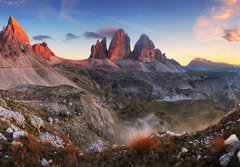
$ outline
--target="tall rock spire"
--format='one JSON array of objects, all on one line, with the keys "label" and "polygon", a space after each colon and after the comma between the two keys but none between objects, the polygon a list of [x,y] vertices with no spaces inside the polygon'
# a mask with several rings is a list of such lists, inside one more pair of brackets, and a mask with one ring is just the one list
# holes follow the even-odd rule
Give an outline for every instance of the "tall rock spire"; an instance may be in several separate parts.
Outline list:
[{"label": "tall rock spire", "polygon": [[103,59],[107,58],[107,49],[106,38],[104,38],[100,43],[99,39],[95,45],[92,45],[91,49],[91,53],[90,58],[99,59]]},{"label": "tall rock spire", "polygon": [[150,40],[148,36],[144,34],[142,34],[140,38],[135,45],[133,53],[134,60],[135,59],[142,62],[148,62],[154,59],[155,59],[155,47],[154,43]]},{"label": "tall rock spire", "polygon": [[125,30],[119,29],[113,38],[110,44],[109,50],[108,53],[108,58],[111,60],[116,60],[125,58],[129,57],[131,53],[130,44],[130,39],[128,35],[123,31]]},{"label": "tall rock spire", "polygon": [[3,55],[9,56],[10,55],[18,55],[22,53],[26,53],[27,51],[31,50],[31,47],[29,39],[26,33],[21,27],[15,19],[11,16],[9,19],[8,24],[5,29],[5,26],[0,34],[0,53]]}]

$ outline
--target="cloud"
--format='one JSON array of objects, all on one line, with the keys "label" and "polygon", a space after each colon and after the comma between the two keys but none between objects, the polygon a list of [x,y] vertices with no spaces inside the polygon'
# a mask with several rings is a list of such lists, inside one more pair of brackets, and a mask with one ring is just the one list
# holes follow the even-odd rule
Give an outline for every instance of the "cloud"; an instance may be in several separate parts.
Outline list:
[{"label": "cloud", "polygon": [[77,7],[77,5],[79,5],[82,0],[61,0],[61,9],[59,15],[60,18],[63,19],[72,19],[71,12],[69,11],[71,11]]},{"label": "cloud", "polygon": [[72,33],[67,33],[65,36],[65,40],[64,41],[74,40],[79,38],[80,37]]},{"label": "cloud", "polygon": [[53,38],[47,35],[36,35],[38,36],[33,36],[33,39],[37,41],[44,41],[50,39],[51,39]]},{"label": "cloud", "polygon": [[119,29],[119,28],[111,26],[107,27],[105,27],[98,30],[94,32],[88,32],[88,31],[83,34],[86,38],[95,38],[97,39],[106,37],[108,38],[112,38]]},{"label": "cloud", "polygon": [[0,4],[3,5],[12,6],[16,6],[14,7],[22,5],[27,3],[27,0],[0,0]]},{"label": "cloud", "polygon": [[240,42],[240,29],[228,29],[226,30],[225,31],[225,35],[222,37],[228,41],[233,42]]},{"label": "cloud", "polygon": [[219,0],[214,2],[213,5],[209,7],[206,13],[202,15],[197,18],[196,23],[193,29],[194,35],[201,41],[205,42],[214,41],[218,41],[224,39],[222,38],[225,34],[225,30],[230,29],[234,29],[239,26],[240,20],[239,15],[240,17],[240,0]]}]

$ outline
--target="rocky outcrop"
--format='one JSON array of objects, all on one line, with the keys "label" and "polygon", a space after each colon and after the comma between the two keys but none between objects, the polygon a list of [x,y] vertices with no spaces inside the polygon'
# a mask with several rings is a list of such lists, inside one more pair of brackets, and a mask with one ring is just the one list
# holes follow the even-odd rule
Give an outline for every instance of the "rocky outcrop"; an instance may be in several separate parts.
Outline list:
[{"label": "rocky outcrop", "polygon": [[95,45],[92,45],[91,49],[91,53],[90,58],[99,59],[103,59],[107,58],[107,49],[106,38],[104,38],[100,43],[99,39]]},{"label": "rocky outcrop", "polygon": [[44,60],[48,60],[48,61],[52,58],[50,57],[55,57],[55,55],[48,46],[47,43],[43,42],[43,43],[33,45],[32,48],[35,54],[40,57],[46,59]]},{"label": "rocky outcrop", "polygon": [[147,35],[143,34],[137,42],[134,48],[133,54],[133,58],[144,63],[147,62],[148,62],[154,59],[155,57],[155,46],[153,42],[151,41]]},{"label": "rocky outcrop", "polygon": [[163,55],[162,53],[159,49],[155,49],[155,59],[161,62],[161,63],[166,64],[167,60],[166,55],[165,57],[165,52]]},{"label": "rocky outcrop", "polygon": [[14,56],[19,55],[23,53],[27,53],[27,52],[31,51],[31,47],[29,39],[27,35],[24,30],[23,30],[15,19],[11,16],[9,19],[8,24],[6,28],[4,27],[2,32],[0,34],[0,51],[1,55],[6,56]]},{"label": "rocky outcrop", "polygon": [[115,61],[113,60],[123,59],[129,57],[131,53],[130,44],[130,39],[128,35],[123,31],[125,30],[119,29],[113,38],[110,44],[109,50],[108,53],[108,57],[109,59]]}]

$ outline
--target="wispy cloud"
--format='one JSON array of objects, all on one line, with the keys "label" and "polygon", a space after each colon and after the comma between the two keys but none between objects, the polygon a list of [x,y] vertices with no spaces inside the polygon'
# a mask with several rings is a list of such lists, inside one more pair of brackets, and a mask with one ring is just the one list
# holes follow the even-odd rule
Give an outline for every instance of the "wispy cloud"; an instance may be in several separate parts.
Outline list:
[{"label": "wispy cloud", "polygon": [[88,31],[83,34],[86,38],[93,38],[100,39],[105,37],[110,38],[112,38],[119,29],[119,28],[111,26],[107,27],[106,27],[96,30],[98,31],[92,32],[88,32]]},{"label": "wispy cloud", "polygon": [[78,36],[72,33],[67,33],[65,36],[65,40],[63,41],[67,41],[74,40],[80,38],[80,36]]},{"label": "wispy cloud", "polygon": [[59,13],[59,17],[62,19],[72,19],[71,13],[68,11],[71,11],[77,7],[77,5],[79,5],[82,0],[61,0],[61,9]]},{"label": "wispy cloud", "polygon": [[237,23],[240,23],[240,18],[239,20],[240,12],[240,0],[218,0],[211,6],[209,8],[206,13],[198,17],[195,25],[193,31],[196,37],[203,42],[216,41],[224,39],[222,37],[227,35],[226,32],[227,29],[236,29],[237,25]]},{"label": "wispy cloud", "polygon": [[98,17],[102,19],[105,19],[110,20],[117,23],[127,26],[134,29],[140,30],[144,33],[152,33],[160,37],[162,37],[164,36],[157,31],[148,27],[137,24],[132,23],[118,18],[116,17],[105,15],[95,13],[91,12],[85,12],[73,10],[69,10],[65,9],[64,11],[64,15],[62,15],[67,17],[61,17],[63,18],[67,18],[72,20],[73,19],[72,15],[77,15],[86,16]]},{"label": "wispy cloud", "polygon": [[0,5],[14,6],[15,7],[22,5],[27,3],[27,0],[0,0]]},{"label": "wispy cloud", "polygon": [[33,39],[37,41],[43,41],[47,40],[52,39],[52,37],[47,35],[36,35],[38,36],[33,36]]}]

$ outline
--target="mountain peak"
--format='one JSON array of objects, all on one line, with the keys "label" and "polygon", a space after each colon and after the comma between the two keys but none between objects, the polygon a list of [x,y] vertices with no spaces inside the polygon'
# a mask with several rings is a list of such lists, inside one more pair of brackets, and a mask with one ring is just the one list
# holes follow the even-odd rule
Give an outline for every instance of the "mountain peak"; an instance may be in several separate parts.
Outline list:
[{"label": "mountain peak", "polygon": [[44,59],[49,61],[51,58],[51,57],[55,57],[55,55],[48,46],[46,42],[44,42],[42,43],[33,45],[32,48],[36,55],[40,57],[44,58]]},{"label": "mountain peak", "polygon": [[15,38],[17,39],[15,40],[21,40],[21,42],[26,42],[24,43],[30,44],[29,38],[28,37],[26,33],[19,24],[13,16],[10,16],[9,21],[8,19],[8,24],[5,30],[5,31],[9,33],[13,33]]},{"label": "mountain peak", "polygon": [[8,25],[18,25],[19,26],[18,22],[16,20],[13,16],[10,16],[8,21]]},{"label": "mountain peak", "polygon": [[126,32],[122,29],[119,29],[113,38],[110,44],[109,49],[108,58],[112,60],[116,60],[124,58],[129,57],[131,53],[130,44],[130,39]]},{"label": "mountain peak", "polygon": [[142,62],[147,62],[152,60],[153,58],[154,60],[155,54],[155,46],[154,44],[146,34],[142,34],[140,37],[140,38],[137,42],[134,48],[133,55],[133,57],[137,60],[141,61]]},{"label": "mountain peak", "polygon": [[95,45],[92,45],[91,49],[91,53],[90,58],[99,59],[103,59],[107,58],[107,49],[106,42],[106,38],[102,38],[104,39],[100,42],[98,39]]},{"label": "mountain peak", "polygon": [[192,60],[187,66],[188,69],[193,70],[213,70],[227,68],[233,68],[234,66],[235,65],[231,65],[226,63],[218,62],[216,62],[202,58],[196,58]]},{"label": "mountain peak", "polygon": [[31,47],[29,38],[26,33],[21,27],[15,19],[15,18],[11,16],[9,19],[8,24],[6,28],[3,28],[3,30],[0,34],[0,44],[1,54],[4,55],[8,56],[11,55],[18,55],[22,53],[26,53]]}]

